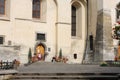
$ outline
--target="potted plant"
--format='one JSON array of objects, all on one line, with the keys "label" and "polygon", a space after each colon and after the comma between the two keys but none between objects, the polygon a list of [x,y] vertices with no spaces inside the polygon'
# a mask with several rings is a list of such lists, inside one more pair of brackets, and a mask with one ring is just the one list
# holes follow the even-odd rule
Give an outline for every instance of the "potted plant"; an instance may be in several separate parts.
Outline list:
[{"label": "potted plant", "polygon": [[31,48],[29,48],[28,57],[28,63],[31,63],[32,57]]},{"label": "potted plant", "polygon": [[59,59],[62,59],[62,49],[60,49],[59,55]]},{"label": "potted plant", "polygon": [[112,35],[113,39],[115,39],[120,40],[120,21],[118,21],[112,29]]},{"label": "potted plant", "polygon": [[120,38],[120,21],[117,21],[117,22],[113,28],[112,31],[113,44],[114,48],[114,55],[115,55],[114,59],[115,61],[119,60],[119,56],[118,55],[120,52],[119,52]]},{"label": "potted plant", "polygon": [[105,62],[103,62],[99,65],[103,67],[107,66],[109,65]]}]

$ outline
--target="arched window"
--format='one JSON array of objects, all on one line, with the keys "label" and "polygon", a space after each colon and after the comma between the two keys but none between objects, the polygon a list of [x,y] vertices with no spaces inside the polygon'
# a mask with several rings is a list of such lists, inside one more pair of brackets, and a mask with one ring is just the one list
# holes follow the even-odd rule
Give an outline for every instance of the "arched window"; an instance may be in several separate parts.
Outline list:
[{"label": "arched window", "polygon": [[82,14],[82,8],[81,4],[77,3],[79,2],[74,2],[71,7],[71,36],[76,37],[80,37],[81,39],[82,35],[82,16],[83,12]]},{"label": "arched window", "polygon": [[32,13],[33,18],[40,18],[40,0],[33,0],[33,15]]},{"label": "arched window", "polygon": [[72,26],[71,30],[72,28],[72,33],[71,34],[72,36],[76,36],[76,7],[72,6]]},{"label": "arched window", "polygon": [[0,0],[0,14],[4,15],[5,13],[5,0]]},{"label": "arched window", "polygon": [[46,16],[47,12],[46,14],[47,10],[47,0],[33,0],[32,5],[32,17],[35,21],[36,19],[41,21],[46,22]]},{"label": "arched window", "polygon": [[10,19],[10,8],[11,4],[10,6],[11,0],[0,0],[0,19],[5,19],[3,20],[7,19],[6,20]]}]

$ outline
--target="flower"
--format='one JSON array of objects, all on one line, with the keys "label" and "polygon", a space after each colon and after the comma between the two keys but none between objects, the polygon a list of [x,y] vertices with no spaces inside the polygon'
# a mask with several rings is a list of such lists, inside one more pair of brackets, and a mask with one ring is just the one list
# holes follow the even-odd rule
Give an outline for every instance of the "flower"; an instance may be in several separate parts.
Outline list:
[{"label": "flower", "polygon": [[118,40],[119,39],[120,41],[120,21],[117,21],[113,28],[112,29],[112,37],[113,39],[117,39]]},{"label": "flower", "polygon": [[120,24],[120,20],[116,22],[118,23],[119,24]]},{"label": "flower", "polygon": [[115,28],[112,28],[112,30],[115,30]]}]

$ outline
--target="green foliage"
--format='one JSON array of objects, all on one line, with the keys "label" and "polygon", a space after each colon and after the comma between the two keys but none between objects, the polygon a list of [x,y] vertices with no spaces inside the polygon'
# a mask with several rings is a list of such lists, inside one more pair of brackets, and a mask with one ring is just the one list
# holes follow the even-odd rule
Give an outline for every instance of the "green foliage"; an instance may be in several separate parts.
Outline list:
[{"label": "green foliage", "polygon": [[120,26],[115,26],[115,32],[113,32],[117,35],[115,36],[119,36],[117,32],[120,31]]},{"label": "green foliage", "polygon": [[32,55],[31,48],[29,48],[28,59],[28,63],[32,62],[31,61]]},{"label": "green foliage", "polygon": [[117,58],[120,59],[120,56]]},{"label": "green foliage", "polygon": [[107,66],[109,65],[105,62],[103,62],[99,65],[102,66]]},{"label": "green foliage", "polygon": [[62,59],[62,49],[60,49],[59,54],[59,59]]}]

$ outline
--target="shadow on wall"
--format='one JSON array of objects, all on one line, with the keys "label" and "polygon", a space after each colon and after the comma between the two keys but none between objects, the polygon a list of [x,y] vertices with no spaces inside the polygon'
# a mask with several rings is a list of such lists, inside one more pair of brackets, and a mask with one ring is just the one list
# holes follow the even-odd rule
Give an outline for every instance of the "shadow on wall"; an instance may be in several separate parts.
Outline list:
[{"label": "shadow on wall", "polygon": [[99,13],[99,14],[97,18],[97,24],[96,33],[95,46],[94,60],[95,61],[102,61],[103,59],[103,12]]}]

